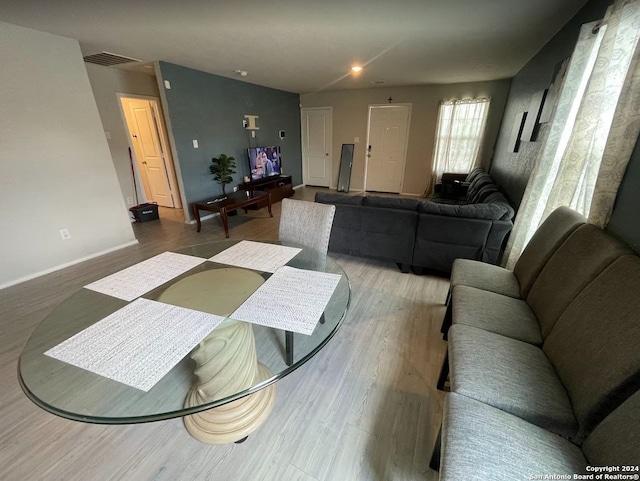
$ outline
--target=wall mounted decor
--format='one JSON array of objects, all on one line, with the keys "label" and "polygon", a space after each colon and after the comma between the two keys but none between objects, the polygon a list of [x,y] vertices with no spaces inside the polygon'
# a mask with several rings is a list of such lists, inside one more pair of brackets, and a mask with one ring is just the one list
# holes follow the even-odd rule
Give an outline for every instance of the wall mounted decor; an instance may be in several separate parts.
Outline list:
[{"label": "wall mounted decor", "polygon": [[527,116],[527,112],[521,112],[516,114],[513,125],[509,142],[509,151],[515,152],[519,151],[520,144],[520,140],[521,136]]},{"label": "wall mounted decor", "polygon": [[527,116],[521,136],[521,140],[528,141],[536,141],[538,133],[541,115],[547,94],[548,90],[545,89],[532,95]]},{"label": "wall mounted decor", "polygon": [[568,57],[556,65],[552,78],[552,82],[548,90],[547,95],[542,110],[539,123],[544,123],[549,122],[554,111],[563,81],[565,76],[569,61]]}]

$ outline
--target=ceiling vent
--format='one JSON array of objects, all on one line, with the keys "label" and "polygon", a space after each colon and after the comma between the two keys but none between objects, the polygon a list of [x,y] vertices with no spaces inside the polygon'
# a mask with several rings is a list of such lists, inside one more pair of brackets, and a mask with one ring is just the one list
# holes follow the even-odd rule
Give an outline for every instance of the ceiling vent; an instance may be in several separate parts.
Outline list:
[{"label": "ceiling vent", "polygon": [[102,52],[96,54],[90,55],[83,57],[84,61],[90,63],[96,64],[104,66],[110,66],[133,62],[143,62],[140,60],[115,54],[108,52]]}]

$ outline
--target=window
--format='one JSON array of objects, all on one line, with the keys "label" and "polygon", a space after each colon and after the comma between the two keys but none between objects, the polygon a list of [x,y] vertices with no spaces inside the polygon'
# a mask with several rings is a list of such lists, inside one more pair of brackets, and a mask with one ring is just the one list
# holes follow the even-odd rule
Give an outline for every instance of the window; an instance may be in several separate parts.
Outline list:
[{"label": "window", "polygon": [[466,173],[479,163],[479,154],[482,143],[490,102],[490,98],[444,101],[440,104],[433,161],[433,173],[430,191],[445,172],[458,173]]}]

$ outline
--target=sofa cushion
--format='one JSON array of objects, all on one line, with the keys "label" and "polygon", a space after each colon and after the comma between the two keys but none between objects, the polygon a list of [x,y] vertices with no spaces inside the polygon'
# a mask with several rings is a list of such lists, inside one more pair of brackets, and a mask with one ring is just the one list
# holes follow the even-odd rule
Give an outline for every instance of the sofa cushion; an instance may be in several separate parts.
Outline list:
[{"label": "sofa cushion", "polygon": [[473,169],[469,172],[469,173],[465,179],[465,182],[470,183],[480,174],[485,172],[484,168],[482,167],[477,167]]},{"label": "sofa cushion", "polygon": [[509,211],[504,205],[498,204],[475,204],[457,205],[436,203],[428,201],[420,201],[418,207],[419,213],[468,218],[492,220],[499,220]]},{"label": "sofa cushion", "polygon": [[329,251],[352,255],[361,256],[410,265],[413,257],[418,217],[417,211],[380,208],[343,204],[336,204],[336,211],[329,244]]},{"label": "sofa cushion", "polygon": [[372,196],[368,196],[363,199],[362,205],[372,207],[376,207],[396,209],[407,210],[411,210],[415,211],[420,201],[418,199],[398,198],[388,197]]},{"label": "sofa cushion", "polygon": [[320,203],[331,204],[339,204],[358,205],[362,205],[364,197],[360,195],[349,195],[336,193],[324,192],[317,192],[315,196],[315,201]]},{"label": "sofa cushion", "polygon": [[560,381],[553,366],[541,349],[533,345],[465,325],[457,324],[450,327],[448,349],[449,355],[451,391],[467,396],[495,407],[565,437],[575,436],[577,425],[567,393]]},{"label": "sofa cushion", "polygon": [[496,192],[490,194],[484,199],[483,204],[497,205],[501,205],[506,209],[506,213],[499,220],[512,220],[515,215],[515,212],[504,195],[500,192]]},{"label": "sofa cushion", "polygon": [[599,228],[589,224],[586,224],[577,228],[556,251],[545,265],[536,279],[527,297],[527,302],[535,313],[540,323],[543,339],[548,336],[555,323],[570,303],[582,289],[588,285],[593,279],[617,258],[630,252],[624,245]]},{"label": "sofa cushion", "polygon": [[575,414],[580,424],[580,433],[583,438],[623,397],[640,388],[640,350],[637,343],[640,338],[640,296],[637,289],[640,284],[640,257],[629,255],[620,258],[605,270],[577,296],[557,322],[546,340],[543,348],[559,375],[571,398]]},{"label": "sofa cushion", "polygon": [[586,223],[584,216],[567,207],[559,207],[553,211],[539,227],[531,238],[514,267],[513,272],[520,285],[519,297],[526,298],[535,280],[549,259],[576,228]]},{"label": "sofa cushion", "polygon": [[491,194],[500,192],[495,184],[491,183],[484,186],[479,189],[476,194],[475,197],[476,202],[483,202]]},{"label": "sofa cushion", "polygon": [[529,479],[533,474],[576,473],[583,472],[587,463],[579,448],[572,443],[548,431],[507,413],[488,405],[455,393],[447,393],[443,408],[442,441],[440,475],[440,481],[487,481],[509,481]]},{"label": "sofa cushion", "polygon": [[584,442],[583,451],[592,465],[607,466],[623,466],[637,465],[640,458],[640,437],[638,433],[638,421],[640,417],[640,391],[637,391],[603,420],[594,430]]},{"label": "sofa cushion", "polygon": [[478,202],[478,194],[481,189],[485,187],[494,185],[494,183],[490,176],[485,172],[484,172],[477,175],[470,184],[467,193],[467,199],[468,203],[474,203]]},{"label": "sofa cushion", "polygon": [[454,287],[452,301],[452,318],[453,324],[464,324],[532,344],[541,345],[542,339],[538,322],[535,315],[524,300],[514,298],[472,287],[461,285]]},{"label": "sofa cushion", "polygon": [[513,272],[502,267],[473,260],[467,259],[456,259],[453,264],[450,280],[452,288],[457,285],[467,286],[485,290],[516,298],[519,298],[520,288],[518,281]]}]

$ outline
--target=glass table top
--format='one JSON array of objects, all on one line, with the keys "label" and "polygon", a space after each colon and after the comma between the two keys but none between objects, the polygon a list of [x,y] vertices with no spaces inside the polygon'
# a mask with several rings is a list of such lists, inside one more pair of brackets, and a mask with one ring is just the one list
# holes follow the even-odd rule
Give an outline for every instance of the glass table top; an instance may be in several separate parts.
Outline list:
[{"label": "glass table top", "polygon": [[[123,300],[83,288],[57,306],[37,327],[27,342],[19,359],[19,379],[24,392],[35,403],[51,413],[74,420],[108,424],[123,424],[154,421],[187,415],[229,403],[269,386],[301,366],[323,348],[338,329],[349,306],[350,288],[347,276],[339,265],[330,257],[304,249],[286,264],[292,267],[338,274],[341,278],[324,312],[323,323],[319,322],[311,335],[294,334],[294,363],[288,367],[285,362],[285,333],[281,330],[254,324],[248,329],[246,323],[227,318],[208,337],[229,326],[242,326],[245,332],[253,332],[255,356],[265,374],[232,390],[208,393],[207,399],[185,407],[185,399],[201,377],[195,362],[190,355],[185,356],[177,365],[147,392],[131,387],[52,358],[43,353],[128,304]],[[268,278],[271,274],[210,262],[206,262],[145,294],[144,298],[204,311],[226,317]],[[229,240],[187,247],[172,251],[207,259],[240,241]],[[215,342],[219,360],[226,358],[216,375],[224,377],[227,359],[236,355],[235,350],[226,355]],[[249,354],[253,356],[252,345]]]}]

